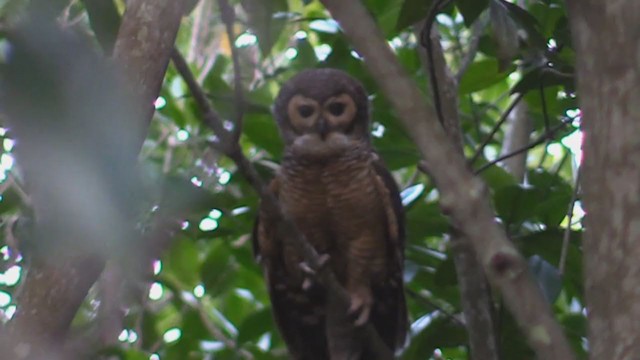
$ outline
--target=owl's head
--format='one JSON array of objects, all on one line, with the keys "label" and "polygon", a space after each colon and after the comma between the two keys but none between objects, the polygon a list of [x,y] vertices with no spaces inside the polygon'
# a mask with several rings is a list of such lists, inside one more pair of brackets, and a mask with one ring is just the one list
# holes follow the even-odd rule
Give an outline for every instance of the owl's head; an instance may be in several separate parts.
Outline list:
[{"label": "owl's head", "polygon": [[329,156],[341,151],[348,150],[351,146],[369,143],[369,115],[367,94],[361,83],[343,71],[332,69],[313,69],[300,72],[283,85],[275,102],[274,113],[277,123],[286,146],[295,153],[302,155],[319,156]]}]

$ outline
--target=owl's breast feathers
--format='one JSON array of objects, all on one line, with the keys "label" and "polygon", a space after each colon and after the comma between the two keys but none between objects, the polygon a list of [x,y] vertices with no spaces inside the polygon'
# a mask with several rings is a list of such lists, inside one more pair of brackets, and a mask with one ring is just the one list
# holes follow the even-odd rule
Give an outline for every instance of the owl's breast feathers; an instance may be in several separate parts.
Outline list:
[{"label": "owl's breast feathers", "polygon": [[[297,156],[290,152],[285,155],[280,171],[272,186],[286,215],[290,217],[318,252],[330,255],[330,265],[339,280],[348,290],[368,289],[373,300],[369,320],[392,350],[403,344],[407,325],[402,279],[404,240],[404,218],[398,189],[391,175],[368,145],[360,145],[333,157],[322,160]],[[301,288],[304,277],[299,265],[303,258],[277,238],[274,226],[262,215],[256,230],[257,245],[264,264],[276,321],[294,357],[296,351],[309,351],[300,332],[305,331],[320,337],[317,352],[327,348],[323,326],[324,319],[324,297],[317,286],[307,291]]]}]

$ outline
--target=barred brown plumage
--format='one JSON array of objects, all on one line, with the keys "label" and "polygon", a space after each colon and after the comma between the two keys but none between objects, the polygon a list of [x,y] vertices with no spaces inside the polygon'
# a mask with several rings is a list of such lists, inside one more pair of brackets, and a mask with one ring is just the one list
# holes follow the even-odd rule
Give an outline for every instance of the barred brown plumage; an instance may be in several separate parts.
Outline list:
[{"label": "barred brown plumage", "polygon": [[[404,218],[399,192],[394,180],[372,147],[369,134],[369,112],[367,95],[359,82],[343,72],[330,69],[306,70],[295,76],[283,86],[276,100],[274,113],[286,146],[281,166],[272,183],[271,189],[279,200],[284,213],[289,216],[319,254],[329,254],[329,265],[351,298],[350,312],[357,326],[369,321],[392,350],[403,346],[407,328],[407,317],[402,278],[404,255]],[[339,343],[340,330],[327,325],[327,294],[319,284],[304,286],[307,275],[301,267],[302,257],[277,236],[274,222],[261,210],[255,229],[254,245],[261,258],[276,322],[293,358],[298,359],[341,359]],[[367,353],[360,353],[359,359],[368,359]]]}]

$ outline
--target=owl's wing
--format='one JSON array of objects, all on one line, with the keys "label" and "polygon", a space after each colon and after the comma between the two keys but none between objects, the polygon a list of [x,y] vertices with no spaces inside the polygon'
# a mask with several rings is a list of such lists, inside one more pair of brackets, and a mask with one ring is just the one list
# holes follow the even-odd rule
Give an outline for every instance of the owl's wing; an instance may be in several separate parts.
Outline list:
[{"label": "owl's wing", "polygon": [[387,241],[389,270],[387,280],[381,283],[374,284],[372,289],[375,300],[375,304],[372,310],[371,321],[383,339],[392,350],[404,345],[406,334],[408,329],[406,304],[404,294],[403,276],[404,262],[405,223],[404,212],[398,187],[390,172],[376,153],[372,162],[372,167],[377,178],[376,182],[379,194],[383,200],[387,222],[387,232],[386,237]]},{"label": "owl's wing", "polygon": [[[284,250],[282,240],[278,236],[277,224],[262,207],[255,223],[253,233],[253,243],[254,253],[262,265],[273,311],[274,319],[286,344],[292,359],[319,360],[328,360],[327,346],[324,324],[324,292],[316,285],[304,292],[299,283],[292,280],[293,276],[288,273],[285,261],[286,252]],[[277,196],[278,183],[276,177],[271,184],[270,189]]]}]

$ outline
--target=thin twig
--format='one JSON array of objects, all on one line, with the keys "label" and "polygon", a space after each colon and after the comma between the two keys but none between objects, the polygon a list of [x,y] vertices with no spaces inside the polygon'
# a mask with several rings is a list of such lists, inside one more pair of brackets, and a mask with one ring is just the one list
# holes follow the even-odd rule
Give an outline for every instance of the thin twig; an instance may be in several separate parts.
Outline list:
[{"label": "thin twig", "polygon": [[492,166],[504,160],[512,157],[529,150],[544,143],[549,139],[553,137],[557,131],[563,128],[571,122],[564,121],[555,127],[550,130],[531,143],[514,151],[499,157],[475,170],[475,174],[479,174]]},{"label": "thin twig", "polygon": [[544,73],[541,74],[541,79],[539,87],[543,117],[544,118],[545,132],[549,132],[550,123],[548,115],[546,100],[544,94]]},{"label": "thin twig", "polygon": [[510,114],[524,96],[525,94],[519,93],[517,97],[513,100],[509,106],[502,115],[500,119],[494,126],[490,133],[483,142],[478,148],[472,157],[469,161],[470,165],[471,164],[475,163],[482,153],[483,153],[484,149],[493,138],[498,131],[507,119]]},{"label": "thin twig", "polygon": [[419,302],[423,303],[423,304],[432,308],[442,313],[443,315],[464,328],[465,324],[453,314],[434,302],[434,301],[411,289],[406,289],[406,293],[414,299]]},{"label": "thin twig", "polygon": [[456,83],[459,83],[461,79],[466,72],[468,68],[476,57],[479,47],[480,40],[485,29],[488,24],[490,18],[481,16],[474,23],[472,27],[467,51],[464,57],[461,62],[457,72],[455,76]]},{"label": "thin twig", "polygon": [[244,99],[242,83],[242,77],[239,56],[237,49],[235,46],[235,36],[234,25],[236,18],[235,12],[233,8],[227,0],[218,0],[222,21],[224,22],[231,51],[234,79],[234,95],[235,115],[232,140],[234,143],[238,141],[242,131],[243,125]]},{"label": "thin twig", "polygon": [[[204,91],[198,92],[192,92],[192,96],[196,103],[197,107],[201,110],[204,122],[208,127],[212,128],[215,134],[218,138],[221,141],[227,137],[228,131],[224,128],[222,120],[218,114],[211,105]],[[182,77],[189,89],[200,88],[200,86],[193,76],[186,61],[180,52],[175,47],[171,53],[171,59],[174,65]]]},{"label": "thin twig", "polygon": [[568,251],[571,232],[571,229],[574,209],[578,194],[580,186],[580,181],[581,169],[578,169],[574,185],[574,189],[567,213],[568,222],[563,235],[563,240],[561,253],[558,267],[561,277],[565,271],[566,259]]},{"label": "thin twig", "polygon": [[434,100],[434,105],[439,122],[444,126],[444,119],[443,115],[438,82],[436,78],[435,63],[434,65],[433,50],[431,40],[431,30],[435,22],[437,14],[453,0],[437,0],[432,5],[430,9],[424,26],[421,33],[421,44],[427,51],[429,76],[430,76]]}]

